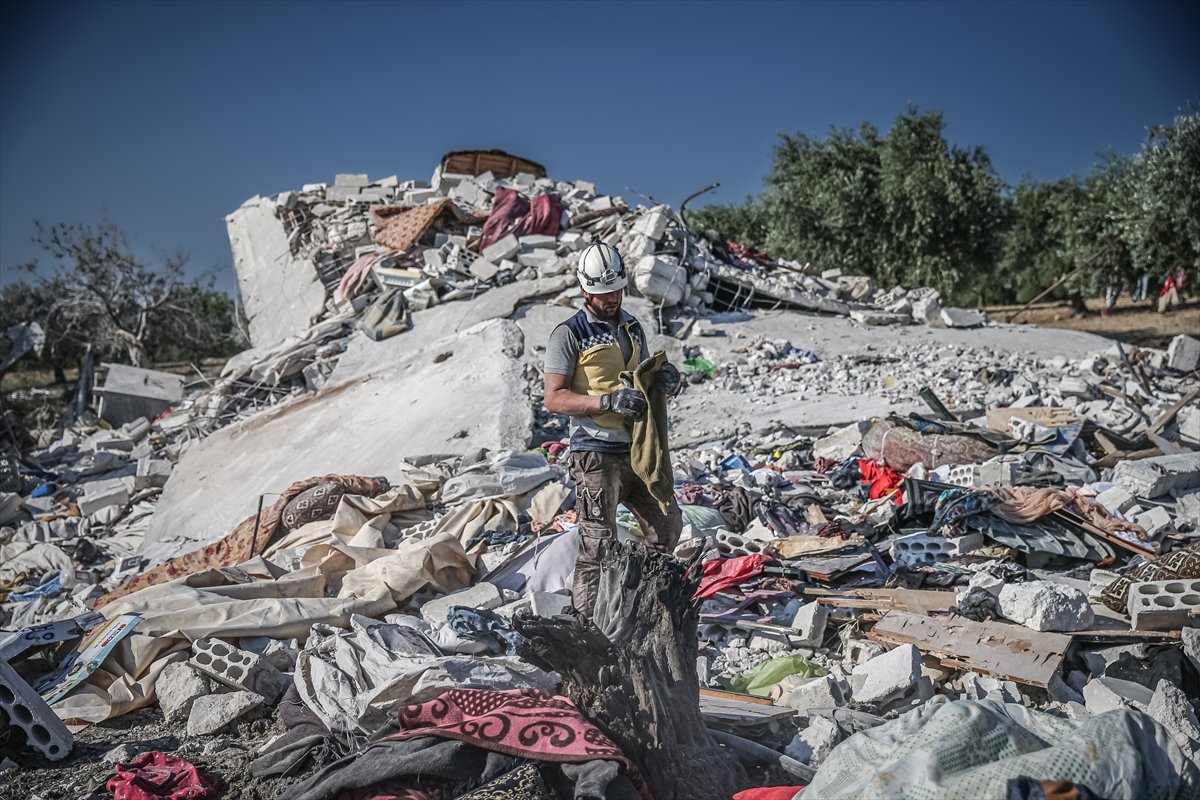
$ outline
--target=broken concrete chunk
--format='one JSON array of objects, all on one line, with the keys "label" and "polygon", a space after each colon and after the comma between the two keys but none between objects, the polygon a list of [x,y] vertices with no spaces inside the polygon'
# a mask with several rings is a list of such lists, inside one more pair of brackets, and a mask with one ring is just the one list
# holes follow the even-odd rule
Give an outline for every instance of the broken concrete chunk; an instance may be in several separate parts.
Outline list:
[{"label": "broken concrete chunk", "polygon": [[1075,588],[1046,581],[1032,581],[1006,585],[1000,590],[999,603],[1001,612],[1004,617],[1034,630],[1067,632],[1087,629],[1094,621],[1094,613],[1084,593]]},{"label": "broken concrete chunk", "polygon": [[135,488],[139,490],[147,488],[160,488],[164,486],[174,466],[168,460],[149,457],[139,459],[135,478]]},{"label": "broken concrete chunk", "polygon": [[420,614],[427,623],[440,625],[446,623],[448,610],[452,606],[464,606],[470,608],[490,610],[505,604],[505,600],[499,588],[489,582],[480,582],[470,587],[446,594],[431,600],[420,607]]},{"label": "broken concrete chunk", "polygon": [[940,320],[946,327],[955,328],[969,328],[981,326],[987,322],[987,315],[979,310],[946,307],[940,309]]},{"label": "broken concrete chunk", "polygon": [[1200,364],[1200,340],[1186,335],[1181,334],[1173,338],[1167,347],[1167,365],[1170,369],[1180,372],[1190,372],[1197,369]]},{"label": "broken concrete chunk", "polygon": [[851,320],[867,326],[884,326],[908,323],[911,319],[911,314],[869,309],[852,309],[849,314]]},{"label": "broken concrete chunk", "polygon": [[218,639],[203,639],[193,642],[193,656],[189,663],[195,669],[212,679],[229,687],[251,691],[274,703],[280,697],[290,681],[262,656],[236,647]]},{"label": "broken concrete chunk", "polygon": [[176,662],[165,667],[155,684],[155,689],[160,707],[167,721],[182,720],[188,716],[195,700],[212,692],[208,680],[185,662]]},{"label": "broken concrete chunk", "polygon": [[688,271],[683,265],[661,257],[646,255],[638,260],[634,269],[634,282],[639,292],[645,297],[656,303],[662,303],[667,306],[673,306],[682,302],[690,288],[688,284]]},{"label": "broken concrete chunk", "polygon": [[791,707],[801,714],[807,714],[808,709],[838,707],[844,705],[847,699],[841,685],[833,674],[804,680],[781,698],[781,704]]},{"label": "broken concrete chunk", "polygon": [[816,717],[811,720],[806,728],[798,733],[785,749],[785,754],[811,766],[818,766],[843,738],[842,731],[835,721],[821,717]]},{"label": "broken concrete chunk", "polygon": [[488,246],[483,251],[481,255],[486,260],[493,263],[498,263],[515,255],[520,251],[520,244],[516,236],[510,234]]},{"label": "broken concrete chunk", "polygon": [[1136,460],[1126,460],[1118,462],[1113,471],[1113,482],[1123,487],[1136,497],[1155,498],[1165,494],[1200,487],[1200,453],[1181,453]]},{"label": "broken concrete chunk", "polygon": [[914,688],[921,675],[919,650],[912,645],[901,645],[854,668],[851,676],[852,696],[857,703],[881,703],[900,698]]},{"label": "broken concrete chunk", "polygon": [[260,695],[247,691],[235,691],[221,694],[211,694],[198,698],[194,703],[189,714],[186,730],[188,736],[209,735],[218,732],[248,712],[265,704],[265,699]]},{"label": "broken concrete chunk", "polygon": [[1135,522],[1144,529],[1148,536],[1155,537],[1172,526],[1172,521],[1168,512],[1162,506],[1155,506],[1136,516]]},{"label": "broken concrete chunk", "polygon": [[1112,515],[1122,513],[1134,505],[1135,498],[1124,486],[1115,485],[1096,496],[1096,502],[1103,507]]},{"label": "broken concrete chunk", "polygon": [[1200,763],[1200,723],[1185,693],[1168,680],[1162,679],[1158,683],[1146,710],[1149,715],[1165,727],[1181,750],[1192,760]]},{"label": "broken concrete chunk", "polygon": [[669,219],[665,211],[665,207],[658,206],[640,218],[634,226],[634,231],[649,240],[656,241],[661,239],[667,227]]},{"label": "broken concrete chunk", "polygon": [[1153,694],[1147,687],[1129,681],[1108,677],[1100,677],[1092,680],[1085,685],[1082,692],[1088,711],[1094,715],[1102,714],[1112,710],[1131,708],[1144,711],[1151,702]]},{"label": "broken concrete chunk", "polygon": [[818,649],[823,643],[829,613],[827,609],[814,600],[802,606],[796,613],[791,623],[791,627],[797,632],[792,638],[793,642],[799,640],[799,644]]},{"label": "broken concrete chunk", "polygon": [[864,435],[871,426],[870,421],[862,421],[844,427],[817,440],[813,446],[813,456],[841,462],[858,452]]}]

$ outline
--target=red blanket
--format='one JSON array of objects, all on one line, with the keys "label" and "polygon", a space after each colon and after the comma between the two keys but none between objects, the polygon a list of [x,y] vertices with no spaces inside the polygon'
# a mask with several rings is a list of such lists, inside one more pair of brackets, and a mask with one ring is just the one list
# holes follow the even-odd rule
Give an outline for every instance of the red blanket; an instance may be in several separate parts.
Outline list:
[{"label": "red blanket", "polygon": [[403,730],[386,738],[399,740],[430,735],[459,740],[482,748],[520,757],[552,762],[583,762],[597,760],[615,761],[624,766],[632,782],[644,798],[650,796],[635,764],[602,732],[583,716],[571,700],[560,696],[553,697],[534,690],[518,690],[452,689],[427,703],[408,705],[398,709],[398,721]]},{"label": "red blanket", "polygon": [[106,789],[113,794],[114,800],[196,800],[217,796],[219,781],[216,776],[201,771],[188,761],[159,751],[148,751],[135,756],[131,761],[117,764],[115,768],[116,775],[107,781]]}]

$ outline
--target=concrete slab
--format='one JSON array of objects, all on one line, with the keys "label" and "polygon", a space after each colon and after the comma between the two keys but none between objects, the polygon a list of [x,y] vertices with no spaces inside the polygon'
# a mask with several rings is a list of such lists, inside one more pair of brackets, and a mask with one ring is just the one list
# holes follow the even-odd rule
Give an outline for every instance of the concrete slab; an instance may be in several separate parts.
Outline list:
[{"label": "concrete slab", "polygon": [[350,363],[342,363],[327,386],[219,431],[188,450],[168,479],[140,553],[155,563],[223,537],[256,509],[260,493],[281,493],[294,481],[323,474],[393,475],[396,464],[405,457],[478,448],[523,449],[531,432],[532,412],[522,372],[523,336],[515,323],[498,319],[417,348],[407,333],[376,343],[357,336],[347,354],[356,354]]},{"label": "concrete slab", "polygon": [[322,311],[326,292],[318,277],[314,264],[308,259],[296,259],[291,255],[283,226],[275,215],[275,203],[268,198],[255,197],[248,200],[236,211],[225,218],[243,305],[248,318],[251,342],[255,347],[273,344],[289,336],[300,334],[308,328],[314,316]]}]

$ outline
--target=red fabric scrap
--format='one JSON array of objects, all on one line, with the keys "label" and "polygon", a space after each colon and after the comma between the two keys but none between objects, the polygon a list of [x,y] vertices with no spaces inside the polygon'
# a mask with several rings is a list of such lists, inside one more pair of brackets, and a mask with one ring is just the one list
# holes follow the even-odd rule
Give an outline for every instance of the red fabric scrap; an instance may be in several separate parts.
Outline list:
[{"label": "red fabric scrap", "polygon": [[477,247],[479,252],[510,234],[520,237],[534,234],[555,236],[559,233],[564,206],[560,198],[553,194],[540,195],[531,200],[513,189],[501,187],[496,190],[491,211],[487,218]]},{"label": "red fabric scrap", "polygon": [[858,463],[862,481],[870,484],[869,498],[873,500],[887,496],[895,492],[894,503],[901,506],[904,502],[901,488],[905,477],[900,473],[871,459],[860,459]]},{"label": "red fabric scrap", "polygon": [[201,798],[216,797],[219,781],[215,775],[200,770],[186,760],[158,751],[148,751],[140,754],[128,762],[116,764],[116,775],[108,780],[106,787],[115,800],[195,800]]},{"label": "red fabric scrap", "polygon": [[772,560],[769,556],[757,554],[727,559],[715,559],[704,563],[702,567],[703,576],[695,596],[702,599],[710,597],[716,593],[732,586],[739,585],[761,574],[764,566]]},{"label": "red fabric scrap", "polygon": [[801,786],[779,786],[748,789],[733,794],[733,800],[791,800],[795,795],[807,787]]}]

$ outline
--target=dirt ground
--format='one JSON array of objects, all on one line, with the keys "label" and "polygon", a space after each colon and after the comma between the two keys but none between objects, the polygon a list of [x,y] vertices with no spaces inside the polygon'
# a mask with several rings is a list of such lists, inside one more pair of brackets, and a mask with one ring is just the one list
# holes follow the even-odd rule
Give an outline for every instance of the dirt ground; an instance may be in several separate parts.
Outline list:
[{"label": "dirt ground", "polygon": [[[1085,314],[1075,313],[1068,302],[1037,304],[1017,317],[1014,322],[1088,332],[1142,347],[1165,348],[1173,337],[1180,334],[1200,336],[1200,299],[1194,298],[1164,314],[1158,314],[1152,300],[1136,302],[1122,296],[1113,310],[1107,314],[1101,313],[1105,302],[1099,297],[1087,301],[1089,311]],[[1003,322],[1021,306],[994,306],[986,309],[992,321]]]},{"label": "dirt ground", "polygon": [[[223,783],[222,800],[274,800],[284,795],[288,787],[297,781],[275,778],[260,781],[249,774],[248,767],[257,755],[256,751],[274,735],[283,732],[283,726],[265,713],[237,721],[229,731],[211,736],[186,737],[183,724],[168,724],[156,706],[87,728],[76,735],[74,747],[69,757],[59,762],[47,762],[26,746],[13,756],[19,767],[0,772],[0,800],[77,800],[111,797],[102,787],[114,774],[113,762],[127,760],[140,751],[159,750],[186,759],[198,767],[219,776]],[[111,763],[104,755],[122,745],[128,746],[120,757],[113,755]]]}]

